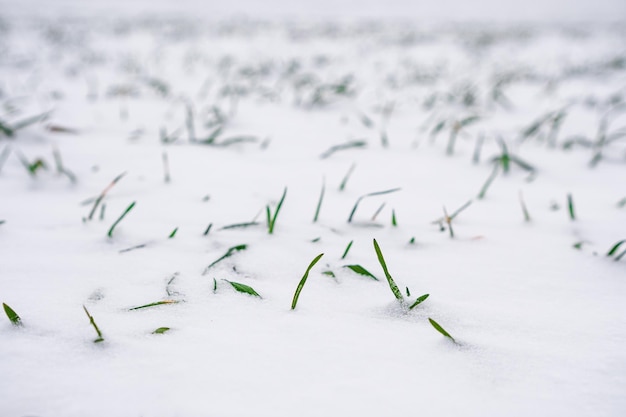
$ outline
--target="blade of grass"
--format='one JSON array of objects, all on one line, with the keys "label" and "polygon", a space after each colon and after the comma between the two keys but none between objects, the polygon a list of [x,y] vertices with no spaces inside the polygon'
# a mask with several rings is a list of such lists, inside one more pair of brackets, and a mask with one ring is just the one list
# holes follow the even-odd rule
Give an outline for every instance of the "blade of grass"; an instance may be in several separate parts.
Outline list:
[{"label": "blade of grass", "polygon": [[102,201],[111,188],[118,182],[126,175],[126,172],[123,172],[123,173],[117,176],[101,193],[97,198],[95,201],[91,211],[87,219],[92,220],[94,214],[99,205]]},{"label": "blade of grass", "polygon": [[339,191],[343,191],[345,188],[350,177],[354,170],[356,166],[356,165],[354,162],[350,167],[339,186]]},{"label": "blade of grass", "polygon": [[315,224],[318,220],[323,200],[325,192],[325,179],[323,179],[322,187],[321,190],[318,202],[314,216],[313,221]]},{"label": "blade of grass", "polygon": [[156,329],[151,333],[154,334],[163,334],[170,330],[170,328],[168,327],[160,327]]},{"label": "blade of grass", "polygon": [[568,210],[571,221],[576,220],[576,218],[574,208],[573,198],[571,194],[567,194]]},{"label": "blade of grass", "polygon": [[429,294],[424,294],[416,299],[416,301],[409,306],[409,310],[411,310],[416,307],[424,301],[429,297]]},{"label": "blade of grass", "polygon": [[17,313],[9,306],[7,304],[3,303],[3,308],[7,316],[13,325],[17,326],[21,326],[22,324],[21,319]]},{"label": "blade of grass", "polygon": [[379,281],[379,279],[377,278],[371,273],[363,267],[360,265],[345,265],[344,267],[349,269],[358,274],[369,277],[377,281]]},{"label": "blade of grass", "polygon": [[487,180],[484,184],[479,193],[477,197],[479,199],[483,199],[485,196],[487,191],[491,184],[495,179],[496,178],[499,171],[499,165],[494,163],[494,167],[490,175]]},{"label": "blade of grass", "polygon": [[310,271],[317,262],[321,259],[324,254],[322,253],[315,257],[311,262],[307,268],[303,276],[299,282],[294,295],[291,306],[291,310],[295,309],[301,292],[307,280]]},{"label": "blade of grass", "polygon": [[350,250],[353,243],[353,240],[351,240],[346,247],[342,256],[341,255],[341,259],[345,259],[345,258]]},{"label": "blade of grass", "polygon": [[99,343],[104,341],[104,339],[100,330],[95,322],[94,318],[93,318],[84,305],[83,306],[84,310],[89,319],[90,323],[93,327],[96,332],[98,337],[92,342],[96,343]]},{"label": "blade of grass", "polygon": [[224,281],[228,282],[236,291],[244,293],[261,298],[262,298],[260,294],[259,294],[251,287],[247,285],[232,281],[227,280],[225,279]]},{"label": "blade of grass", "polygon": [[356,201],[350,214],[348,219],[348,223],[351,223],[354,215],[355,214],[359,204],[364,198],[375,196],[383,195],[395,192],[401,190],[401,188],[393,188],[395,189],[391,189],[377,192],[370,193],[359,197]]},{"label": "blade of grass", "polygon": [[[269,234],[273,234],[277,217],[278,217],[279,212],[285,199],[287,191],[287,187],[285,187],[283,194],[277,205],[273,216],[269,222],[268,227],[268,232]],[[268,214],[269,212],[269,206],[268,208]]]},{"label": "blade of grass", "polygon": [[614,255],[618,250],[621,245],[626,242],[626,239],[619,241],[611,247],[606,256],[608,256],[609,257]]},{"label": "blade of grass", "polygon": [[242,245],[237,245],[230,248],[227,251],[223,256],[219,258],[208,266],[205,269],[202,275],[205,275],[211,267],[212,267],[223,260],[231,256],[235,253],[239,251],[246,250],[248,245],[244,244],[240,244]]},{"label": "blade of grass", "polygon": [[174,304],[178,303],[181,301],[175,300],[164,300],[160,301],[154,302],[139,306],[130,308],[127,310],[132,311],[161,305]]},{"label": "blade of grass", "polygon": [[390,288],[392,292],[396,298],[400,303],[404,303],[404,298],[402,294],[389,272],[381,250],[376,240],[377,239],[373,239],[373,243],[376,254],[379,261],[387,279]]},{"label": "blade of grass", "polygon": [[428,318],[429,321],[432,326],[441,334],[456,344],[457,343],[455,339],[441,326],[434,320],[430,318]]},{"label": "blade of grass", "polygon": [[169,234],[168,239],[170,239],[174,238],[178,230],[178,227],[177,227]]},{"label": "blade of grass", "polygon": [[109,238],[111,238],[114,230],[115,228],[123,219],[134,207],[136,203],[137,202],[132,202],[121,215],[112,225],[107,234]]}]

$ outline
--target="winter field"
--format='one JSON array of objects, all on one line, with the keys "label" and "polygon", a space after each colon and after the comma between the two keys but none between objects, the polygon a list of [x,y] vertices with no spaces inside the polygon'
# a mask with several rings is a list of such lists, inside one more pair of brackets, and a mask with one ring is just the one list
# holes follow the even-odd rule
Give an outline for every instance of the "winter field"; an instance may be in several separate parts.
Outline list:
[{"label": "winter field", "polygon": [[620,24],[417,24],[406,21],[295,19],[95,18],[97,17],[0,19],[0,275],[0,415],[8,417],[151,416],[558,416],[621,416],[626,414],[626,242],[626,130],[626,29]]}]

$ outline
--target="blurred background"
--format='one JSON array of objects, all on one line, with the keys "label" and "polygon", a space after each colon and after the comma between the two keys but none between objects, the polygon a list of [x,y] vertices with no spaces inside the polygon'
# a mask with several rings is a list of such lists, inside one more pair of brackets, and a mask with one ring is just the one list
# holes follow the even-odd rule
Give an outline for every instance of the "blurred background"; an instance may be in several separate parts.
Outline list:
[{"label": "blurred background", "polygon": [[471,1],[455,0],[330,0],[304,1],[273,0],[267,1],[243,0],[228,1],[176,0],[26,0],[14,1],[0,0],[0,15],[15,14],[81,14],[85,13],[146,14],[190,15],[203,18],[217,18],[235,15],[243,15],[250,18],[292,17],[305,18],[373,18],[378,17],[446,21],[504,21],[508,22],[551,21],[569,22],[574,21],[617,21],[626,19],[626,0],[534,0],[519,2],[492,0],[475,0]]}]

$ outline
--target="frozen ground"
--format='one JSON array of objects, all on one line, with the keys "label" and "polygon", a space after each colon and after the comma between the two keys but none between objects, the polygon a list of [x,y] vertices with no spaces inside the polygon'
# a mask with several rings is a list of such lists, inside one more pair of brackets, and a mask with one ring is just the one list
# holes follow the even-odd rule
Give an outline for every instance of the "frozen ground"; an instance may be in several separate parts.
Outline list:
[{"label": "frozen ground", "polygon": [[[20,314],[22,326],[0,319],[0,416],[318,416],[322,415],[621,416],[626,412],[626,254],[626,244],[607,257],[610,247],[626,237],[626,42],[623,26],[613,24],[571,25],[337,23],[235,19],[208,22],[185,18],[20,18],[2,20],[0,27],[0,255],[0,300]],[[390,271],[409,304],[424,293],[431,296],[412,311],[394,298],[374,250],[372,239],[378,240]],[[290,309],[295,288],[311,260],[320,253],[294,311]],[[287,192],[272,235],[267,233],[265,206],[273,212],[286,186]],[[452,220],[453,239],[446,224],[432,223],[471,200],[471,204]],[[127,173],[112,187],[89,221],[95,198],[121,173]],[[350,222],[350,213],[360,195],[397,188],[402,190],[363,199]],[[238,292],[225,280],[252,286],[263,298]],[[455,338],[456,344],[433,329],[427,318],[433,318]],[[82,307],[87,307],[105,338],[100,343]],[[354,273],[344,265],[362,265],[381,281]],[[232,247],[244,244],[248,247],[206,269]],[[137,204],[107,237],[111,225],[133,201]],[[128,311],[133,307],[164,300],[180,302]],[[323,183],[326,188],[317,223],[313,221]],[[46,116],[12,132],[21,122],[41,113]],[[493,171],[497,174],[481,199],[479,194]],[[324,158],[330,148],[342,144],[353,144]],[[258,224],[231,229],[224,226],[252,222]],[[164,153],[171,181],[165,182]],[[62,157],[61,173],[52,152]],[[338,187],[353,166],[343,191]],[[152,334],[159,327],[171,328],[163,334]]]}]

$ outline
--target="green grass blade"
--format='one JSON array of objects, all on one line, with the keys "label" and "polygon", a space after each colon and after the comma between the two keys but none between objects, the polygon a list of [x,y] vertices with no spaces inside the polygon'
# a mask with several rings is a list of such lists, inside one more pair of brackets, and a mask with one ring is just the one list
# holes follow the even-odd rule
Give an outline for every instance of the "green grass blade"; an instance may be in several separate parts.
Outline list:
[{"label": "green grass blade", "polygon": [[321,259],[324,254],[322,253],[315,257],[311,262],[307,268],[297,287],[292,301],[291,308],[293,310],[295,309],[301,292],[305,284],[308,277],[310,271],[317,262]]},{"label": "green grass blade", "polygon": [[396,188],[392,189],[370,193],[369,193],[359,197],[355,203],[352,210],[350,214],[347,222],[351,224],[354,214],[355,214],[359,204],[364,198],[388,194],[399,191],[402,189],[400,188]]},{"label": "green grass blade", "polygon": [[573,198],[571,194],[568,194],[567,196],[568,208],[569,215],[571,220],[576,220],[575,212],[574,207]]},{"label": "green grass blade", "polygon": [[381,250],[376,240],[377,239],[373,239],[373,244],[380,264],[384,272],[391,290],[398,301],[402,303],[404,302],[404,298],[402,294],[389,272]]},{"label": "green grass blade", "polygon": [[494,167],[490,175],[487,180],[484,184],[479,193],[477,197],[479,199],[483,199],[485,196],[488,189],[497,176],[497,175],[499,171],[499,165],[494,163]]},{"label": "green grass blade", "polygon": [[323,181],[323,182],[319,198],[314,217],[313,222],[315,224],[318,220],[323,200],[325,192],[325,181]]},{"label": "green grass blade", "polygon": [[101,193],[95,201],[91,211],[88,217],[88,220],[92,220],[93,217],[99,205],[102,201],[110,189],[126,175],[126,171],[114,178],[113,180]]},{"label": "green grass blade", "polygon": [[[285,187],[284,191],[281,198],[278,203],[275,211],[273,216],[269,222],[268,231],[269,234],[273,234],[274,229],[275,225],[278,215],[286,196],[287,191],[287,187]],[[267,211],[269,215],[269,206],[267,210]]]},{"label": "green grass blade", "polygon": [[613,256],[618,250],[621,245],[626,242],[626,238],[625,240],[618,241],[617,243],[613,245],[607,254],[608,257]]},{"label": "green grass blade", "polygon": [[136,203],[137,202],[132,202],[121,215],[113,224],[109,230],[107,234],[109,238],[111,238],[114,230],[115,228],[123,219],[134,207]]},{"label": "green grass blade", "polygon": [[339,191],[343,191],[345,188],[350,177],[356,167],[356,165],[354,162],[350,167],[339,186]]},{"label": "green grass blade", "polygon": [[227,251],[223,256],[219,258],[204,269],[203,275],[205,275],[209,269],[218,263],[227,258],[231,256],[235,253],[239,251],[246,250],[248,245],[244,244],[240,244],[242,245],[237,245],[230,248]]},{"label": "green grass blade", "polygon": [[226,280],[225,281],[227,282],[237,291],[261,298],[262,298],[261,295],[256,292],[253,288],[247,285],[232,281]]},{"label": "green grass blade", "polygon": [[369,277],[377,281],[380,280],[377,278],[371,273],[363,267],[360,265],[346,265],[343,267],[351,269],[354,272],[361,275]]},{"label": "green grass blade", "polygon": [[409,309],[411,310],[416,307],[424,301],[429,297],[429,294],[424,294],[416,299],[416,301],[410,305]]},{"label": "green grass blade", "polygon": [[392,209],[392,216],[391,223],[393,227],[397,227],[397,220],[396,216],[395,211],[396,210]]},{"label": "green grass blade", "polygon": [[6,314],[9,319],[13,325],[18,326],[22,325],[21,319],[17,313],[9,306],[7,304],[3,303],[3,307]]},{"label": "green grass blade", "polygon": [[90,323],[93,327],[96,332],[98,337],[92,342],[96,343],[99,343],[104,341],[104,339],[100,330],[95,322],[94,318],[93,318],[84,305],[83,306],[84,310],[89,319]]},{"label": "green grass blade", "polygon": [[170,239],[174,238],[178,230],[178,227],[176,227],[170,234],[168,237],[168,239]]},{"label": "green grass blade", "polygon": [[158,306],[162,305],[173,304],[179,303],[181,301],[173,300],[164,300],[160,301],[154,302],[151,303],[135,307],[129,308],[129,311],[132,311],[146,308]]},{"label": "green grass blade", "polygon": [[168,327],[160,327],[158,328],[151,333],[153,334],[163,334],[170,330],[170,328]]},{"label": "green grass blade", "polygon": [[434,320],[430,318],[428,318],[429,321],[434,328],[440,333],[444,336],[448,338],[453,342],[456,343],[456,340],[441,326]]},{"label": "green grass blade", "polygon": [[353,243],[353,240],[351,240],[348,244],[344,251],[343,255],[342,255],[341,259],[345,259],[349,251],[350,250]]}]

